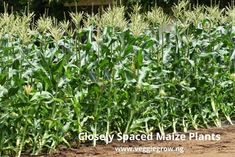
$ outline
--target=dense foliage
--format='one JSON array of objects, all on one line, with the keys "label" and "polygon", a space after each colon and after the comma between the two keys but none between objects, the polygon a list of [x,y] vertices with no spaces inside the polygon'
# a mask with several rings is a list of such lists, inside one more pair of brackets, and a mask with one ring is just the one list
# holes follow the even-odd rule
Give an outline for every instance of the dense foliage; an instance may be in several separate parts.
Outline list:
[{"label": "dense foliage", "polygon": [[[235,35],[234,16],[235,9],[230,8],[223,12],[217,8],[199,7],[189,10],[188,3],[183,2],[173,8],[175,19],[173,20],[164,14],[161,8],[156,8],[145,14],[139,14],[139,8],[135,7],[129,22],[124,19],[124,7],[110,9],[99,16],[83,16],[77,13],[71,13],[73,28],[70,22],[66,21],[58,23],[55,19],[48,17],[41,17],[37,22],[37,26],[30,26],[32,15],[17,16],[5,13],[0,15],[0,136],[0,156],[9,155],[19,156],[23,152],[35,154],[56,149],[59,144],[64,144],[68,146],[74,141],[78,143],[82,142],[77,137],[78,133],[85,132],[95,135],[99,134],[136,133],[167,132],[175,132],[214,126],[221,127],[223,122],[232,124],[235,117],[235,62],[234,39]],[[83,18],[84,27],[79,25]],[[93,141],[94,146],[98,141]]]}]

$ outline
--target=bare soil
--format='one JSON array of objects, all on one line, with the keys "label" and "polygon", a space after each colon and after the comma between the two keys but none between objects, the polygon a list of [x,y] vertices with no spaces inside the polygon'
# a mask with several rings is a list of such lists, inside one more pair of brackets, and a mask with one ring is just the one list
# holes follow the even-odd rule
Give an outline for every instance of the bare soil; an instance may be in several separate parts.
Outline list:
[{"label": "bare soil", "polygon": [[[157,140],[149,141],[133,141],[125,143],[115,141],[111,144],[105,145],[106,144],[101,144],[96,147],[86,145],[82,145],[79,149],[61,149],[54,154],[45,156],[50,157],[94,157],[135,157],[156,157],[154,156],[161,157],[235,157],[235,126],[227,126],[222,128],[201,129],[196,132],[204,134],[210,134],[214,133],[219,135],[220,133],[221,139],[217,141],[199,141],[195,140],[175,141],[161,141]],[[136,152],[119,152],[115,151],[115,147],[125,147],[184,147],[184,153],[174,152],[164,152],[160,153],[154,152],[150,153]],[[190,132],[194,132],[196,131],[192,131]]]}]

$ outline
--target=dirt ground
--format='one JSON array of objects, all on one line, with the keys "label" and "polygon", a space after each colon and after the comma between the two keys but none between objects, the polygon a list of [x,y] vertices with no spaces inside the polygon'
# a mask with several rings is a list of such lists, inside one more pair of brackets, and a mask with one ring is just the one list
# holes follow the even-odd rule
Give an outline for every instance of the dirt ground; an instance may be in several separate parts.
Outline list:
[{"label": "dirt ground", "polygon": [[[217,141],[200,141],[196,140],[174,141],[161,141],[157,140],[149,141],[141,141],[139,142],[135,141],[124,143],[115,141],[111,144],[107,145],[99,145],[95,147],[83,145],[78,149],[61,149],[56,153],[52,155],[48,155],[47,157],[105,157],[157,157],[214,157],[235,157],[235,126],[228,126],[221,128],[201,129],[197,131],[190,131],[194,133],[197,132],[201,134],[220,134],[221,139]],[[116,146],[117,147],[163,147],[184,147],[184,153],[176,152],[160,152],[162,153],[156,152],[147,153],[139,152],[119,152],[115,151]]]}]

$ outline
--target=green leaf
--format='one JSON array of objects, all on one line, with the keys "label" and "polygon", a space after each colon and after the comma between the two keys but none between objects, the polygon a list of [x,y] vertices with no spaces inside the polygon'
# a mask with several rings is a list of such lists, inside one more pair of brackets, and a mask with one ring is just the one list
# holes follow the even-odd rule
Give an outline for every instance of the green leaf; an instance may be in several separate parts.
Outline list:
[{"label": "green leaf", "polygon": [[4,96],[8,93],[8,90],[4,87],[0,85],[0,98]]},{"label": "green leaf", "polygon": [[7,75],[5,74],[6,75],[1,75],[0,78],[0,85],[4,85],[7,79]]},{"label": "green leaf", "polygon": [[140,69],[141,65],[142,67],[143,61],[143,57],[142,50],[139,50],[137,53],[137,55],[135,59],[135,67],[138,69]]},{"label": "green leaf", "polygon": [[6,96],[10,97],[13,96],[18,92],[19,88],[20,87],[16,87],[14,88],[10,88],[8,91],[8,95]]},{"label": "green leaf", "polygon": [[30,100],[31,101],[32,101],[39,100],[37,101],[44,100],[51,100],[53,98],[52,94],[46,91],[41,91],[43,92],[36,92]]}]

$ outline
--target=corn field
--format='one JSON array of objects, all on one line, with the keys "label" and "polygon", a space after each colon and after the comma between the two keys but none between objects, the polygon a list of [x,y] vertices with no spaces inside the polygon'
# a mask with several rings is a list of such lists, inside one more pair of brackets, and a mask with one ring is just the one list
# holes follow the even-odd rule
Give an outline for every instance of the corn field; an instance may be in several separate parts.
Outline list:
[{"label": "corn field", "polygon": [[[101,14],[93,15],[87,15],[83,13],[70,13],[71,21],[58,21],[51,17],[43,16],[33,24],[33,14],[16,15],[4,12],[0,16],[0,156],[20,156],[25,153],[35,155],[45,152],[50,153],[57,149],[59,145],[71,146],[74,141],[77,145],[87,141],[80,141],[77,136],[82,131],[96,136],[100,134],[110,135],[119,133],[130,134],[159,132],[163,135],[170,132],[186,132],[191,129],[214,127],[220,127],[224,124],[233,124],[235,117],[235,8],[231,6],[222,10],[217,7],[191,6],[187,1],[183,1],[172,8],[175,17],[167,16],[161,8],[156,7],[145,13],[140,13],[140,7],[135,5],[129,19],[125,19],[125,8],[121,6],[110,8]],[[93,140],[94,147],[99,141]]]}]

